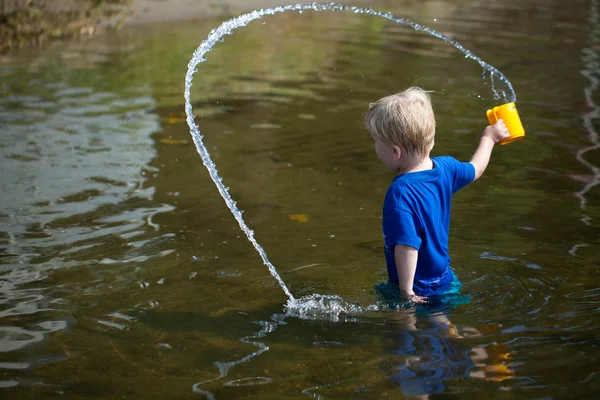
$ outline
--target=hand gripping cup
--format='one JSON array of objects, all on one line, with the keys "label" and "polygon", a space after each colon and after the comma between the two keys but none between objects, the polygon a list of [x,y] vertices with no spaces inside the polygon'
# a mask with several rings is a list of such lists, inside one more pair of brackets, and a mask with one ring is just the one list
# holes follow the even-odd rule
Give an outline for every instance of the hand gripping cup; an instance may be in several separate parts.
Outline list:
[{"label": "hand gripping cup", "polygon": [[491,126],[499,119],[503,120],[509,132],[510,136],[507,138],[499,142],[500,145],[504,145],[523,138],[525,134],[524,128],[521,121],[514,103],[510,102],[487,110],[486,115]]}]

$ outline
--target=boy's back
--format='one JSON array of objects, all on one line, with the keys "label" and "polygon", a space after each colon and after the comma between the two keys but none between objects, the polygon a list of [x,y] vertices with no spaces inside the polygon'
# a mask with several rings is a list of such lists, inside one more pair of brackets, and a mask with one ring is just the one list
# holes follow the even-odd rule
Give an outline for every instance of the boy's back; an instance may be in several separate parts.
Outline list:
[{"label": "boy's back", "polygon": [[453,193],[474,180],[475,172],[472,164],[459,162],[451,157],[432,157],[433,169],[396,175],[387,192],[383,208],[383,232],[388,275],[391,281],[398,284],[398,274],[393,250],[398,243],[413,247],[418,250],[418,258],[413,285],[416,294],[424,296],[432,295],[453,281],[453,274],[450,268],[450,259],[448,251],[448,237],[450,220],[451,198]]}]

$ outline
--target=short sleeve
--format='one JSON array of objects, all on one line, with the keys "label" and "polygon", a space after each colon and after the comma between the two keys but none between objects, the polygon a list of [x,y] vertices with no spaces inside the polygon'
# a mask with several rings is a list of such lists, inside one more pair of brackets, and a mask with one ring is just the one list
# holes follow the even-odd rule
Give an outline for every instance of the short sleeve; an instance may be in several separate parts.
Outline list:
[{"label": "short sleeve", "polygon": [[454,174],[453,179],[453,188],[452,193],[454,193],[473,181],[475,177],[475,169],[473,165],[469,162],[461,162],[449,156],[449,160],[451,160],[452,168]]},{"label": "short sleeve", "polygon": [[421,244],[421,239],[418,233],[418,227],[417,227],[412,213],[406,210],[398,208],[393,208],[386,212],[383,217],[383,231],[384,241],[387,246],[393,246],[399,244],[410,246],[418,250]]}]

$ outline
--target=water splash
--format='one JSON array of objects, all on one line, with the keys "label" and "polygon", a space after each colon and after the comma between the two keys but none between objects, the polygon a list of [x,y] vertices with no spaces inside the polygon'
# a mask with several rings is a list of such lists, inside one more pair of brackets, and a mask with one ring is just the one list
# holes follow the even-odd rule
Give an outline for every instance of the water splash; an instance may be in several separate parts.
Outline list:
[{"label": "water splash", "polygon": [[189,62],[185,80],[185,102],[186,119],[198,152],[214,183],[244,233],[255,248],[272,275],[277,281],[289,299],[287,305],[288,312],[295,312],[300,316],[308,316],[326,307],[330,307],[335,316],[347,311],[351,313],[357,312],[360,308],[347,303],[342,299],[336,296],[314,295],[297,300],[293,296],[277,272],[275,267],[268,259],[265,251],[256,240],[253,232],[243,220],[242,213],[237,207],[236,203],[229,194],[228,189],[224,184],[208,151],[203,142],[203,137],[194,119],[190,90],[197,65],[206,60],[205,56],[217,42],[222,40],[225,35],[230,35],[235,29],[246,26],[252,21],[261,18],[266,15],[273,15],[289,11],[295,11],[301,13],[305,11],[344,11],[381,17],[410,27],[417,31],[422,31],[451,44],[464,54],[465,58],[474,60],[485,70],[489,72],[495,99],[501,99],[495,88],[494,83],[496,78],[503,82],[508,88],[510,92],[509,96],[502,90],[502,96],[506,102],[515,102],[516,96],[513,87],[506,77],[498,70],[485,62],[454,40],[434,30],[404,18],[398,18],[389,13],[382,13],[369,8],[361,8],[333,3],[325,4],[312,3],[308,4],[299,4],[256,10],[231,19],[221,24],[218,28],[214,29],[195,51],[192,58]]},{"label": "water splash", "polygon": [[334,322],[338,322],[342,320],[345,322],[350,322],[360,315],[370,311],[377,311],[381,308],[378,304],[374,304],[364,307],[346,301],[338,295],[329,295],[313,294],[297,299],[292,299],[288,301],[285,308],[286,316],[296,317],[303,319],[315,319],[328,320]]}]

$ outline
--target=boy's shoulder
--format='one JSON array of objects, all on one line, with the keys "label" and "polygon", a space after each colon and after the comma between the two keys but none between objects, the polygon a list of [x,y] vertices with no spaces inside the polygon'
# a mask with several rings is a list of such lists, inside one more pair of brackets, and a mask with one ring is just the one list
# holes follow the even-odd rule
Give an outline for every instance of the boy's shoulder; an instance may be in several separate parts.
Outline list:
[{"label": "boy's shoulder", "polygon": [[474,173],[474,168],[471,163],[467,162],[462,162],[451,156],[440,156],[436,157],[432,157],[432,160],[440,171],[440,172],[453,175],[457,173],[464,173],[465,170],[467,173],[472,169]]},{"label": "boy's shoulder", "polygon": [[432,158],[432,159],[440,171],[440,175],[446,178],[441,180],[451,187],[453,193],[454,193],[471,182],[475,179],[475,166],[470,162],[462,162],[451,156],[441,156]]},{"label": "boy's shoulder", "polygon": [[396,177],[389,187],[384,202],[384,210],[399,209],[403,209],[410,210],[415,203],[418,203],[431,195],[431,190],[424,190],[424,186],[432,184],[443,192],[450,195],[473,180],[475,171],[473,165],[467,162],[462,162],[451,156],[437,156],[431,158],[435,166],[433,170],[408,174]]},{"label": "boy's shoulder", "polygon": [[431,157],[432,161],[438,165],[445,166],[452,166],[452,165],[460,163],[457,159],[451,156],[445,155],[446,156],[441,156]]}]

